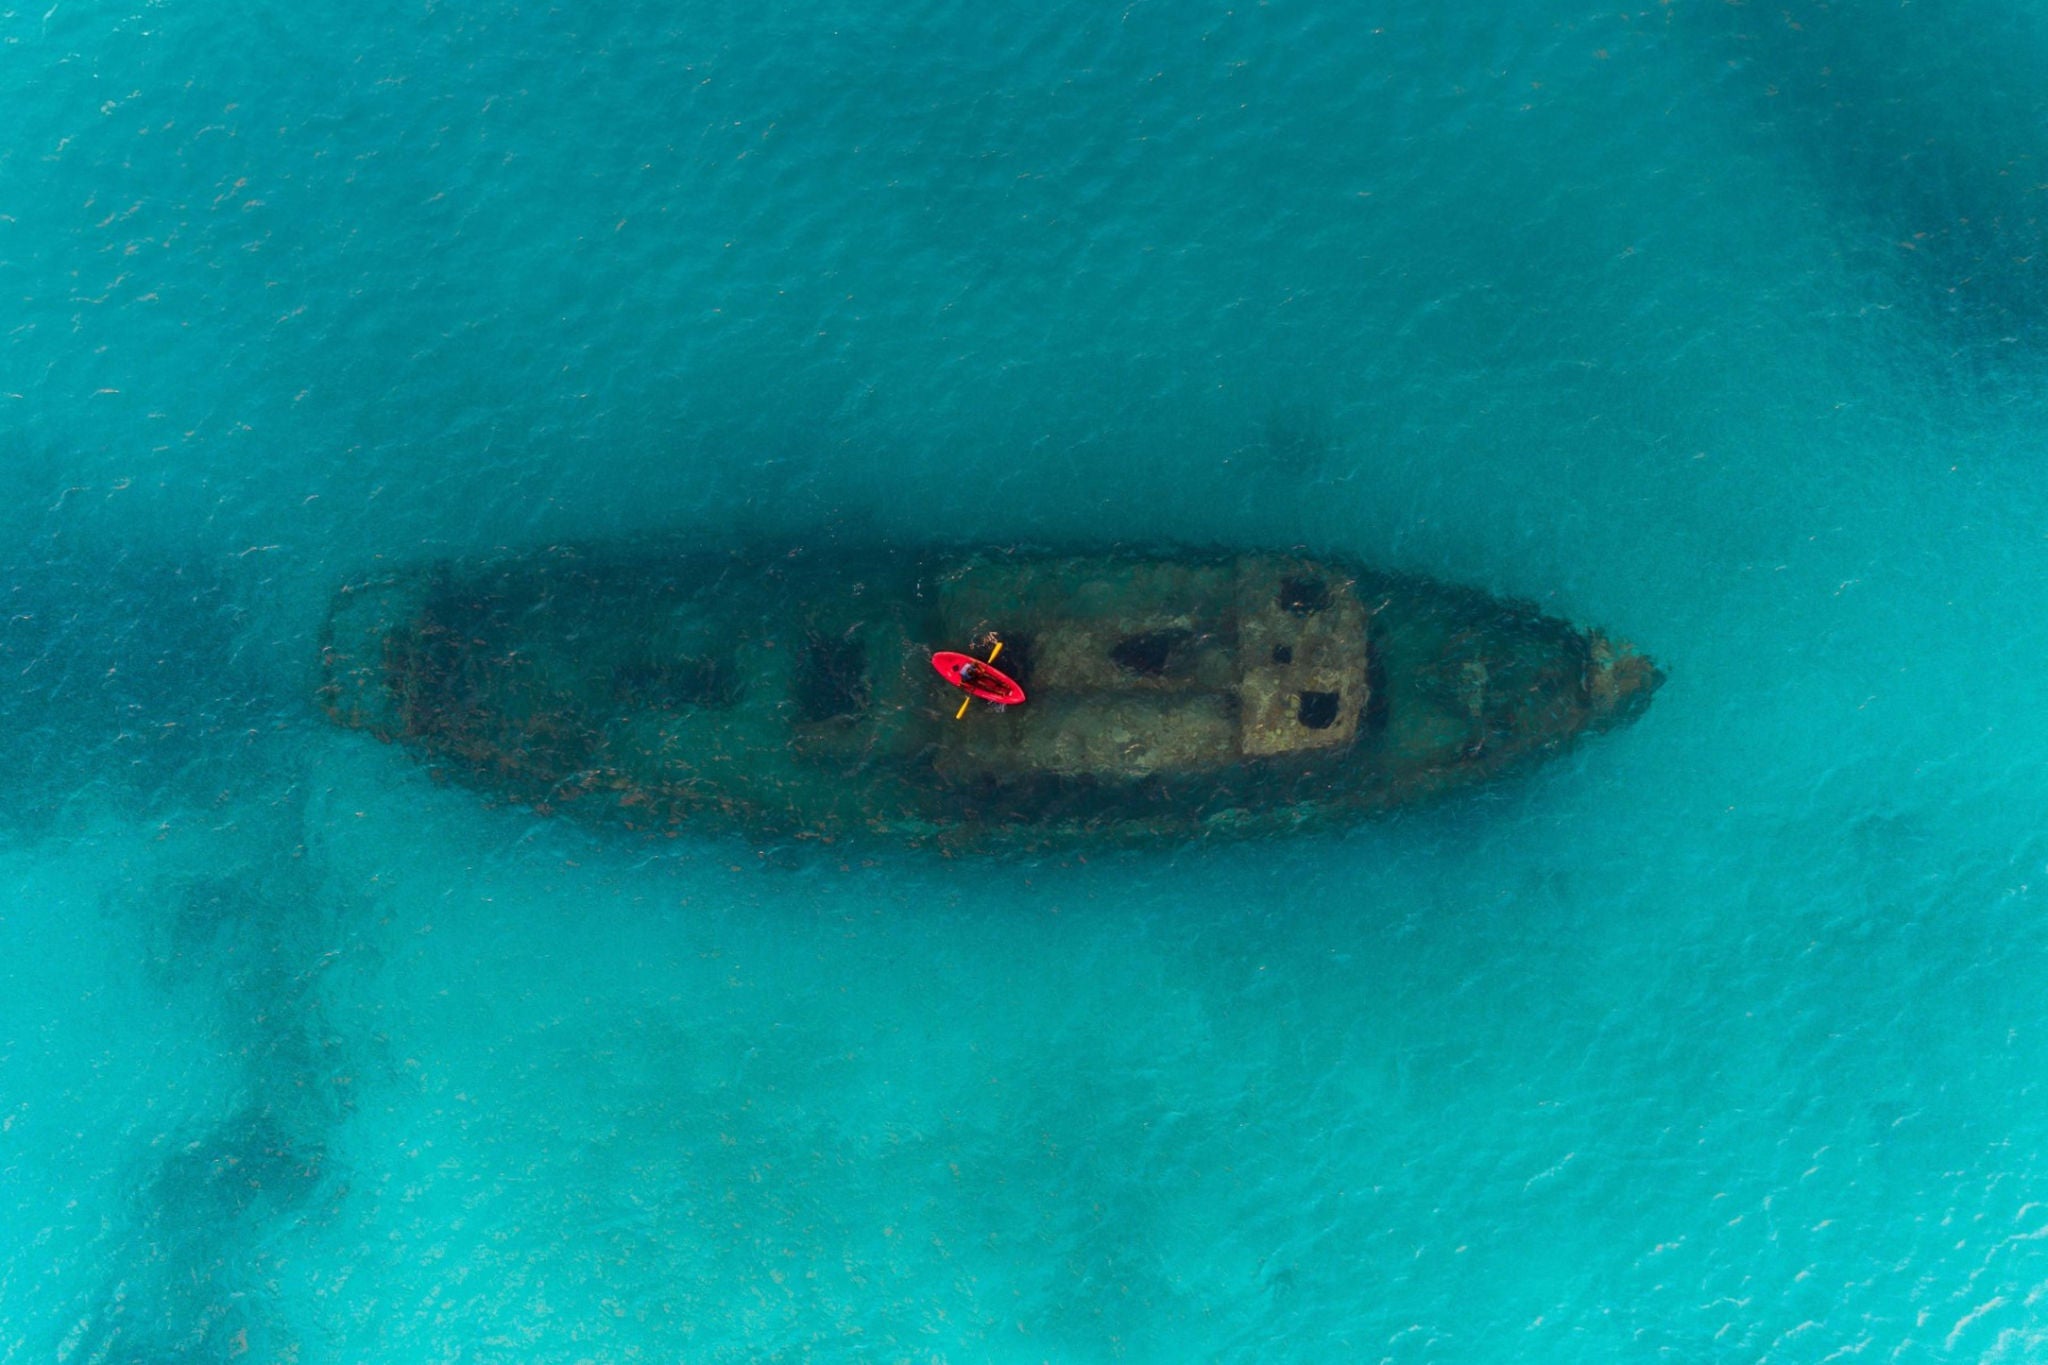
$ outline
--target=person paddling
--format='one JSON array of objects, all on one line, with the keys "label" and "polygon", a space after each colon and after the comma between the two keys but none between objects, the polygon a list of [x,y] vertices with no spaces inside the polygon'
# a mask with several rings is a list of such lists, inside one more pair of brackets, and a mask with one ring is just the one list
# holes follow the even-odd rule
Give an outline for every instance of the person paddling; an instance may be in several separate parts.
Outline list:
[{"label": "person paddling", "polygon": [[933,656],[932,664],[946,681],[967,693],[954,719],[964,718],[971,701],[978,698],[999,707],[1019,704],[1025,700],[1024,690],[1013,679],[994,667],[993,660],[1001,654],[1002,642],[997,638],[987,661],[949,651],[941,651]]}]

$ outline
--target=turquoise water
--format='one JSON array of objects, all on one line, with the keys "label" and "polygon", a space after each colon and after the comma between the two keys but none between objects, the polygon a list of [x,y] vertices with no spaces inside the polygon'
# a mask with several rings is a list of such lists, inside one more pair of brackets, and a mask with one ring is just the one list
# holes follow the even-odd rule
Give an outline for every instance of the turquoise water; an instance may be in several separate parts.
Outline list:
[{"label": "turquoise water", "polygon": [[[2032,1361],[2048,1358],[2048,717],[2042,713],[2048,433],[2048,18],[1977,0],[1932,6],[1158,4],[696,6],[59,4],[0,10],[0,560],[8,600],[0,641],[0,1361]],[[318,619],[333,585],[370,564],[658,528],[743,537],[1135,538],[1313,547],[1525,597],[1639,641],[1672,675],[1645,720],[1487,794],[1316,839],[1027,862],[794,853],[698,838],[651,844],[498,808],[312,716]]]}]

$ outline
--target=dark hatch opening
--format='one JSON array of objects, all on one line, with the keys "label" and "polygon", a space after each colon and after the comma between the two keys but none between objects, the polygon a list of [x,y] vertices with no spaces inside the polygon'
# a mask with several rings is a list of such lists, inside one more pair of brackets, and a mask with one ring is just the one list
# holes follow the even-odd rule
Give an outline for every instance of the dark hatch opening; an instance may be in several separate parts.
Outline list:
[{"label": "dark hatch opening", "polygon": [[1326,609],[1331,605],[1332,597],[1328,584],[1321,578],[1288,577],[1281,581],[1277,604],[1285,611],[1297,617],[1306,617]]},{"label": "dark hatch opening", "polygon": [[1181,628],[1173,628],[1125,638],[1110,650],[1111,659],[1122,668],[1137,675],[1148,677],[1164,677],[1173,661],[1174,652],[1194,640],[1194,632]]},{"label": "dark hatch opening", "polygon": [[1299,696],[1298,719],[1304,727],[1317,730],[1328,728],[1336,722],[1339,714],[1341,696],[1340,692],[1304,691]]}]

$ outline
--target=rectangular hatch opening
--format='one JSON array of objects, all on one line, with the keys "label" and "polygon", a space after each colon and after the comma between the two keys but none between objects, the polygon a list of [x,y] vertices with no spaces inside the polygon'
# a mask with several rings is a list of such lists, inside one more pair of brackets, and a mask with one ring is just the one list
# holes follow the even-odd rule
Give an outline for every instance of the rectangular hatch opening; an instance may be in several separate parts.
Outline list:
[{"label": "rectangular hatch opening", "polygon": [[1142,677],[1164,677],[1177,669],[1176,664],[1184,662],[1185,648],[1195,640],[1195,632],[1182,628],[1169,628],[1126,637],[1110,649],[1111,660],[1127,672]]},{"label": "rectangular hatch opening", "polygon": [[1327,729],[1337,721],[1341,708],[1341,693],[1334,691],[1304,691],[1299,694],[1297,718],[1302,727],[1314,730]]}]

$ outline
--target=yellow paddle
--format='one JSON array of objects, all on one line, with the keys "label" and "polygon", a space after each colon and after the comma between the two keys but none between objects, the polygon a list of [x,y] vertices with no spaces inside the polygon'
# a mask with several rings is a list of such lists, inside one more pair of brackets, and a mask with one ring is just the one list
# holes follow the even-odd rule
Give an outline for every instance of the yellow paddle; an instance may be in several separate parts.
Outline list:
[{"label": "yellow paddle", "polygon": [[[955,716],[956,722],[964,717],[973,698],[971,691],[963,700]],[[1001,651],[1002,647],[1002,642],[999,638],[995,643],[986,662],[992,664]]]}]

